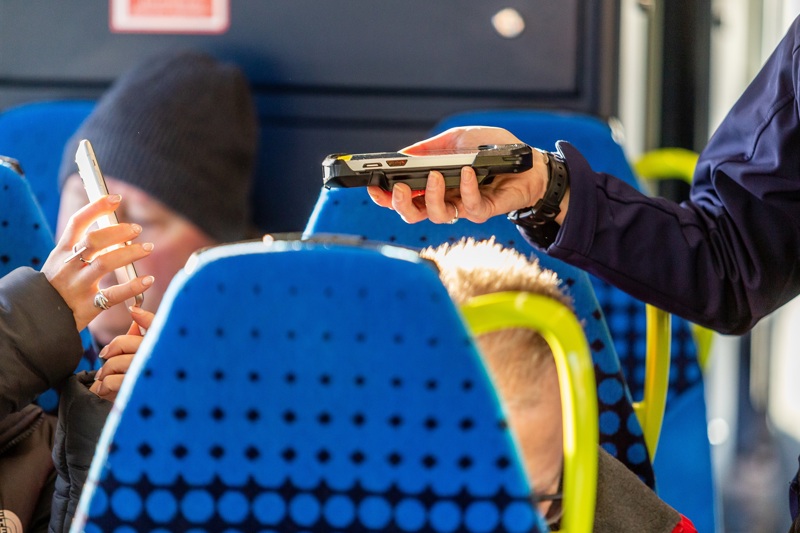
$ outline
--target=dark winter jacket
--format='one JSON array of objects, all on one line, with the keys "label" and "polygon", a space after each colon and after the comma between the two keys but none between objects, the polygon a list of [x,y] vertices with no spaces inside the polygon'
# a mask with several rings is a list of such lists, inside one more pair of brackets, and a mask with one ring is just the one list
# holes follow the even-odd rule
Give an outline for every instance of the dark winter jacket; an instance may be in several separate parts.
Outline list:
[{"label": "dark winter jacket", "polygon": [[104,423],[113,404],[89,391],[95,373],[82,372],[68,378],[62,389],[62,394],[59,406],[58,428],[52,454],[57,472],[50,525],[50,531],[54,533],[67,532],[72,521]]},{"label": "dark winter jacket", "polygon": [[0,531],[46,532],[49,522],[55,475],[50,453],[55,431],[55,417],[45,414],[39,406],[29,405],[20,411],[7,415],[0,423]]},{"label": "dark winter jacket", "polygon": [[31,403],[37,395],[58,384],[73,373],[83,352],[82,345],[71,310],[43,274],[29,268],[20,268],[0,278],[0,530],[4,526],[11,531],[33,532],[46,531],[49,520],[55,475],[51,454],[56,425],[54,417],[45,415],[41,409]]}]

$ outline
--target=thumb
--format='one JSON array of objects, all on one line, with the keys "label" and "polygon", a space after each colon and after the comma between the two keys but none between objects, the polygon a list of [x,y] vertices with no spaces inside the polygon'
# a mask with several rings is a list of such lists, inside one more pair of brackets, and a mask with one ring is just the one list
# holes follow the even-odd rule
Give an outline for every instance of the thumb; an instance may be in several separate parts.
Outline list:
[{"label": "thumb", "polygon": [[130,306],[129,310],[133,319],[131,326],[132,333],[129,330],[129,334],[137,334],[141,332],[142,328],[147,329],[150,327],[154,318],[154,313],[145,310],[139,307]]}]

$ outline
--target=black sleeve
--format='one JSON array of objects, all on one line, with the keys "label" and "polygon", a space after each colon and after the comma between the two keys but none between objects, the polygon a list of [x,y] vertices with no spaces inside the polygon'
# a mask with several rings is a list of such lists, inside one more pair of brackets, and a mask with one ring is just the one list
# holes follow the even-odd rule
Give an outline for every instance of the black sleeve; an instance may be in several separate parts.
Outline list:
[{"label": "black sleeve", "polygon": [[18,268],[0,279],[0,369],[0,419],[30,403],[36,396],[58,383],[75,371],[82,354],[82,345],[72,312],[58,293],[41,273],[29,268]]}]

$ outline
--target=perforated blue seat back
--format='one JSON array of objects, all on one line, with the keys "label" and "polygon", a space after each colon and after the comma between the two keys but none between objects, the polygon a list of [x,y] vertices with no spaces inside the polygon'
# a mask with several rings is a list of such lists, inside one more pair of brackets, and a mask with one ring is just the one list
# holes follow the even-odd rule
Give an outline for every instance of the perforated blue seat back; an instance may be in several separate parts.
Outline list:
[{"label": "perforated blue seat back", "polygon": [[53,236],[27,180],[10,167],[0,163],[0,277],[21,266],[28,266],[37,270],[41,268],[54,246]]},{"label": "perforated blue seat back", "polygon": [[[54,246],[54,239],[39,205],[31,190],[30,185],[26,179],[8,166],[0,164],[0,277],[17,268],[25,266],[40,270]],[[52,413],[57,413],[58,395],[54,389],[50,389],[37,398],[36,402],[46,411]],[[96,361],[91,350],[85,353],[79,365],[79,370],[92,369]],[[83,332],[84,347],[89,347],[91,341],[88,332]]]},{"label": "perforated blue seat back", "polygon": [[[706,429],[706,416],[703,379],[690,324],[679,317],[672,317],[671,362],[667,407],[655,464],[659,493],[666,501],[691,518],[700,532],[714,532],[714,515],[715,501],[709,444]],[[530,110],[504,110],[471,112],[450,116],[435,126],[434,134],[459,125],[482,125],[502,127],[512,132],[526,144],[554,151],[556,141],[565,140],[573,144],[585,157],[595,171],[608,173],[641,190],[640,184],[636,178],[621,146],[616,140],[608,123],[587,115]],[[634,399],[642,399],[645,374],[646,315],[644,303],[590,274],[591,282],[604,313],[625,377]],[[694,479],[694,490],[686,491],[686,479]]]},{"label": "perforated blue seat back", "polygon": [[474,346],[433,267],[405,249],[403,259],[360,247],[313,244],[267,247],[260,242],[229,245],[203,252],[190,272],[177,275],[129,373],[128,384],[110,418],[90,474],[91,499],[86,531],[176,531],[538,531],[539,520],[529,499],[529,489],[499,405]]},{"label": "perforated blue seat back", "polygon": [[594,361],[598,388],[598,407],[600,414],[600,444],[610,453],[618,458],[647,483],[653,486],[653,473],[638,420],[633,412],[630,396],[625,385],[613,345],[601,311],[586,273],[560,261],[535,252],[523,239],[514,226],[503,217],[496,217],[483,224],[474,224],[463,219],[452,225],[437,225],[426,221],[411,225],[405,223],[392,211],[379,207],[372,202],[363,188],[322,190],[313,214],[306,229],[306,234],[342,233],[358,236],[364,239],[420,248],[447,242],[455,242],[466,235],[485,240],[493,236],[506,247],[514,248],[527,255],[536,254],[542,266],[556,271],[565,284],[574,300],[576,313],[583,323]]},{"label": "perforated blue seat back", "polygon": [[75,100],[64,100],[29,103],[10,108],[0,113],[0,153],[13,157],[21,163],[26,172],[31,188],[39,203],[50,228],[55,231],[60,198],[57,178],[63,152],[66,142],[92,110],[95,103],[89,101]]}]

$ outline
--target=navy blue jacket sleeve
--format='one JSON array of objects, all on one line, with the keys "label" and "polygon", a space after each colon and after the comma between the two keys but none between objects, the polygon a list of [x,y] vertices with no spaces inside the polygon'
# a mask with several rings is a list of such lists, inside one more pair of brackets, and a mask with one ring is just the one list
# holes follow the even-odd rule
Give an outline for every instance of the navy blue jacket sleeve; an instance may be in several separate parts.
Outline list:
[{"label": "navy blue jacket sleeve", "polygon": [[546,253],[593,273],[638,298],[690,320],[725,333],[744,333],[763,317],[800,293],[800,135],[798,65],[800,31],[798,19],[709,141],[698,162],[690,201],[680,205],[660,199],[648,198],[611,176],[593,172],[583,157],[568,143],[559,143],[570,172],[571,182],[569,211],[556,240]]}]

